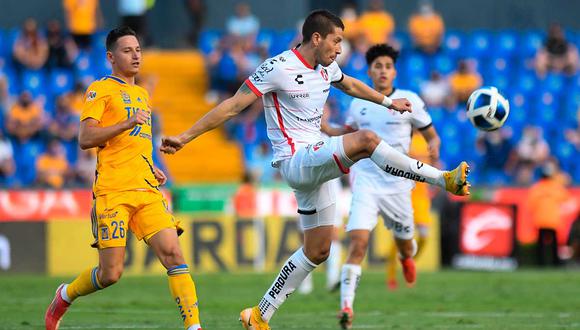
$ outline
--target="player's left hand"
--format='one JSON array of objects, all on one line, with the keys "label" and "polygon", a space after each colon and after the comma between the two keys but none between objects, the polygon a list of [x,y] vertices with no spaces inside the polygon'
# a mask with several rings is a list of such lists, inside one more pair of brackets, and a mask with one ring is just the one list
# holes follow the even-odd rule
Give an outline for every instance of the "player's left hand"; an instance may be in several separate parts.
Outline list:
[{"label": "player's left hand", "polygon": [[164,185],[167,181],[167,178],[163,171],[158,168],[155,167],[154,170],[154,175],[160,186]]},{"label": "player's left hand", "polygon": [[391,106],[389,108],[399,112],[400,113],[408,112],[412,112],[412,107],[411,103],[408,99],[404,98],[399,98],[397,99],[393,99],[392,102]]},{"label": "player's left hand", "polygon": [[185,144],[179,136],[170,136],[162,138],[162,144],[160,148],[160,151],[167,154],[173,154],[182,149]]}]

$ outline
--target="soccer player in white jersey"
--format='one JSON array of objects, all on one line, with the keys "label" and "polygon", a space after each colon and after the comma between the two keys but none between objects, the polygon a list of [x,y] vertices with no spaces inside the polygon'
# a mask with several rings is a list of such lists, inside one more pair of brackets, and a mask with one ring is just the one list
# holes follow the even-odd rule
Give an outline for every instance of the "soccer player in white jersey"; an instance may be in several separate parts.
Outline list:
[{"label": "soccer player in white jersey", "polygon": [[347,173],[352,165],[360,159],[369,158],[385,171],[416,180],[438,185],[456,194],[465,195],[469,193],[469,185],[467,181],[468,167],[464,161],[454,171],[441,171],[433,167],[410,158],[381,140],[375,132],[363,129],[353,133],[324,140],[320,128],[322,112],[331,84],[349,95],[383,105],[386,112],[390,109],[400,112],[412,111],[410,102],[406,99],[392,99],[376,91],[358,80],[343,74],[335,61],[341,50],[344,26],[339,17],[325,10],[316,10],[308,15],[302,29],[303,43],[294,49],[286,51],[267,60],[251,75],[231,98],[224,100],[187,130],[179,135],[163,138],[161,152],[174,153],[202,134],[217,127],[249,106],[260,96],[263,100],[268,132],[274,151],[273,166],[279,169],[283,178],[294,191],[304,232],[304,244],[285,263],[257,306],[245,309],[239,315],[244,329],[259,330],[269,329],[268,322],[276,311],[295,290],[307,275],[327,258],[332,237],[336,195],[331,194],[328,181]]},{"label": "soccer player in white jersey", "polygon": [[[417,277],[413,257],[417,251],[417,245],[414,239],[414,220],[411,199],[411,192],[415,182],[404,177],[390,175],[367,158],[356,163],[351,169],[351,177],[353,194],[349,218],[346,229],[350,241],[346,263],[342,268],[339,322],[343,330],[352,328],[354,294],[361,276],[361,264],[366,254],[370,233],[376,225],[380,214],[387,228],[392,230],[399,253],[405,279],[409,285],[413,285]],[[393,111],[387,111],[382,107],[366,100],[360,99],[353,100],[347,114],[346,124],[342,131],[366,129],[372,130],[384,141],[400,152],[407,154],[409,150],[413,129],[418,129],[429,145],[431,163],[438,162],[440,140],[429,115],[425,110],[425,104],[414,92],[394,88],[393,81],[396,76],[395,63],[399,53],[389,45],[380,44],[370,47],[366,54],[368,74],[372,81],[374,89],[383,94],[393,98],[406,98],[412,103],[413,112],[401,114]],[[332,134],[342,134],[339,129]]]}]

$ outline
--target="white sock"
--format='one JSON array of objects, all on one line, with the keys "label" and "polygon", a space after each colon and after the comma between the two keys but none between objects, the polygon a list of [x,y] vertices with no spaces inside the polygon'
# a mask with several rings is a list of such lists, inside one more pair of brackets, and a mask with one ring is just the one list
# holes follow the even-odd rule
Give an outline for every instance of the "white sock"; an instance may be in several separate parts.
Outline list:
[{"label": "white sock", "polygon": [[309,273],[297,289],[298,293],[305,295],[310,294],[313,290],[313,282],[312,273]]},{"label": "white sock", "polygon": [[339,284],[340,278],[340,268],[342,253],[342,246],[339,240],[335,240],[337,241],[332,241],[329,256],[326,262],[326,269],[327,289],[332,290],[338,282]]},{"label": "white sock", "polygon": [[303,251],[302,247],[301,247],[287,260],[269,289],[266,292],[259,305],[262,318],[264,321],[268,322],[278,308],[282,305],[289,295],[293,293],[306,277],[311,272],[318,266],[315,264],[306,257]]},{"label": "white sock", "polygon": [[199,324],[195,324],[189,327],[188,328],[187,330],[199,330],[201,329],[201,325]]},{"label": "white sock", "polygon": [[382,140],[375,149],[370,157],[370,159],[382,169],[393,175],[402,177],[421,182],[426,182],[430,184],[435,184],[445,189],[445,181],[443,177],[443,172],[432,166],[411,158],[395,149]]},{"label": "white sock", "polygon": [[64,284],[60,292],[61,294],[61,298],[68,303],[72,303],[71,299],[69,298],[67,294],[67,290],[68,284]]},{"label": "white sock", "polygon": [[362,273],[360,265],[350,264],[344,264],[342,268],[341,277],[341,288],[340,292],[341,298],[341,309],[348,307],[349,308],[353,309],[353,305],[355,296],[355,292],[359,282]]}]

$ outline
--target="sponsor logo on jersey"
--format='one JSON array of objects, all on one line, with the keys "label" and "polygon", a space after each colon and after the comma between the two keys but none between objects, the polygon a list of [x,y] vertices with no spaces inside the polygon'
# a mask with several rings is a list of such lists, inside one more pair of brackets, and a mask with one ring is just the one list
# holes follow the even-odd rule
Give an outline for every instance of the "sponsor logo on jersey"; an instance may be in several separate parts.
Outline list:
[{"label": "sponsor logo on jersey", "polygon": [[130,96],[125,92],[123,91],[121,91],[121,95],[122,99],[125,104],[130,104],[131,102]]},{"label": "sponsor logo on jersey", "polygon": [[326,69],[324,68],[322,68],[320,72],[321,74],[321,75],[325,81],[328,81],[328,73]]},{"label": "sponsor logo on jersey", "polygon": [[106,219],[111,219],[116,217],[118,213],[118,211],[116,211],[112,213],[103,213],[99,214],[98,218],[101,220]]},{"label": "sponsor logo on jersey", "polygon": [[416,174],[406,171],[395,168],[388,165],[386,165],[385,171],[390,174],[394,176],[397,176],[405,178],[420,182],[425,182],[425,178],[422,177]]},{"label": "sponsor logo on jersey", "polygon": [[305,99],[310,98],[310,94],[307,92],[304,92],[300,93],[288,93],[289,97],[292,99]]},{"label": "sponsor logo on jersey", "polygon": [[270,289],[268,293],[273,299],[276,299],[277,295],[281,292],[284,287],[289,276],[297,267],[293,264],[292,260],[289,260],[287,264],[283,267],[279,275],[276,279],[275,282]]},{"label": "sponsor logo on jersey", "polygon": [[321,141],[317,143],[312,147],[314,151],[316,151],[320,149],[324,144],[324,141]]},{"label": "sponsor logo on jersey", "polygon": [[96,98],[97,94],[96,91],[89,91],[87,94],[86,101],[92,101]]},{"label": "sponsor logo on jersey", "polygon": [[310,123],[315,122],[319,122],[321,120],[322,116],[323,115],[319,115],[314,117],[308,118],[303,118],[296,116],[295,115],[296,120],[303,122],[308,122]]},{"label": "sponsor logo on jersey", "polygon": [[269,62],[264,63],[258,68],[254,74],[252,74],[252,79],[257,82],[263,82],[262,78],[263,78],[274,69],[273,64],[278,61],[274,59]]}]

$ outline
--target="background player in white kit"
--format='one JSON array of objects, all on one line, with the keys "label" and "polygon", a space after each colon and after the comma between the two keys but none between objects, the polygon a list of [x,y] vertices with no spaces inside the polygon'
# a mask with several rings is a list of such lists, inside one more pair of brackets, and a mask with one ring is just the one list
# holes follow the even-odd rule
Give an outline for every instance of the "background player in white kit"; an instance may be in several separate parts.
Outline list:
[{"label": "background player in white kit", "polygon": [[360,159],[369,158],[385,171],[416,180],[438,185],[456,194],[465,195],[469,193],[469,185],[467,181],[468,167],[464,161],[453,171],[445,172],[412,159],[388,145],[372,131],[363,129],[353,133],[324,140],[321,135],[320,124],[323,109],[331,84],[351,96],[368,100],[399,112],[411,111],[411,103],[406,99],[392,99],[383,95],[356,79],[343,75],[335,60],[341,52],[344,26],[339,17],[325,10],[317,10],[309,14],[304,23],[302,31],[303,43],[299,47],[284,52],[267,60],[247,79],[234,96],[220,103],[181,135],[163,138],[161,151],[170,154],[176,152],[198,136],[217,127],[249,106],[260,96],[263,100],[268,132],[274,152],[273,166],[280,169],[282,177],[294,191],[304,231],[304,246],[298,249],[284,264],[280,272],[257,306],[245,309],[239,315],[244,329],[269,329],[268,322],[289,295],[293,293],[306,276],[327,258],[331,241],[335,211],[335,196],[331,193],[327,181],[348,173],[350,167]]},{"label": "background player in white kit", "polygon": [[[370,160],[365,159],[358,162],[351,168],[352,196],[351,208],[346,230],[350,240],[347,259],[341,273],[341,310],[339,314],[339,323],[343,329],[350,329],[352,325],[355,291],[361,276],[361,264],[366,254],[370,233],[376,225],[380,214],[387,228],[392,230],[399,253],[405,279],[409,285],[413,285],[416,279],[416,272],[413,257],[417,251],[417,245],[414,239],[414,220],[411,199],[411,191],[414,186],[414,182],[403,177],[393,176],[387,173]],[[372,81],[375,90],[390,97],[407,99],[412,103],[413,112],[401,114],[391,111],[385,111],[384,108],[366,100],[354,99],[348,111],[344,132],[361,129],[369,129],[375,132],[386,142],[401,152],[407,154],[410,146],[413,129],[418,129],[428,143],[432,163],[438,161],[440,140],[429,115],[425,110],[425,105],[418,95],[408,90],[394,89],[393,82],[396,76],[395,64],[399,52],[384,43],[370,47],[366,54],[368,74]]]}]

